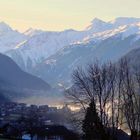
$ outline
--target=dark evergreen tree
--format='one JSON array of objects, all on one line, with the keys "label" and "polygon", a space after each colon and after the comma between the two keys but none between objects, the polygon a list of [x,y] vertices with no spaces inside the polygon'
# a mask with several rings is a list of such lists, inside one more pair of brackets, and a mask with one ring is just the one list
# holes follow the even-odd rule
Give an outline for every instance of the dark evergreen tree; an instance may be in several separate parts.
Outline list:
[{"label": "dark evergreen tree", "polygon": [[87,109],[86,116],[85,114],[85,119],[83,121],[83,125],[82,127],[84,135],[83,134],[83,139],[86,140],[109,140],[109,139],[101,122],[97,112],[96,110],[96,106],[94,101],[92,101]]}]

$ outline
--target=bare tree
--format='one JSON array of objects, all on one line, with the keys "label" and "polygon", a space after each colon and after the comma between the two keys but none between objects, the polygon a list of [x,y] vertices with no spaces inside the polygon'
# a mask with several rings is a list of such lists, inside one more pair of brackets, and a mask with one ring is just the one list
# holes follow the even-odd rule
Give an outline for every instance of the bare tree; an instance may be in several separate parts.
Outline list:
[{"label": "bare tree", "polygon": [[140,75],[139,71],[129,66],[128,61],[125,59],[124,59],[120,61],[120,64],[119,68],[121,73],[122,81],[121,86],[121,90],[123,97],[123,110],[124,116],[126,120],[128,126],[131,133],[131,135],[130,139],[132,140],[136,140],[140,139],[139,135],[140,129],[140,85],[139,81]]},{"label": "bare tree", "polygon": [[88,106],[92,101],[95,104],[97,113],[101,123],[109,134],[110,134],[112,138],[116,137],[117,129],[123,129],[123,124],[127,125],[131,133],[131,135],[130,139],[133,140],[138,140],[140,131],[140,76],[140,72],[139,68],[135,68],[135,69],[131,66],[129,65],[128,60],[124,59],[123,59],[118,63],[116,64],[108,63],[100,65],[97,60],[97,62],[89,65],[85,68],[77,68],[74,72],[72,76],[73,80],[73,85],[70,89],[66,91],[66,94],[68,98],[74,105],[77,105],[84,110],[83,113],[84,115]]},{"label": "bare tree", "polygon": [[85,111],[89,103],[94,102],[96,106],[96,109],[100,119],[101,123],[104,127],[105,128],[111,128],[110,134],[115,137],[115,132],[119,125],[118,126],[119,120],[119,115],[120,111],[118,110],[119,106],[118,97],[120,97],[116,95],[117,86],[116,88],[117,80],[117,70],[114,64],[110,63],[105,64],[101,66],[97,61],[96,63],[88,65],[89,66],[85,69],[79,68],[73,72],[73,87],[68,90],[67,93],[67,97],[76,105],[77,105],[81,106]]}]

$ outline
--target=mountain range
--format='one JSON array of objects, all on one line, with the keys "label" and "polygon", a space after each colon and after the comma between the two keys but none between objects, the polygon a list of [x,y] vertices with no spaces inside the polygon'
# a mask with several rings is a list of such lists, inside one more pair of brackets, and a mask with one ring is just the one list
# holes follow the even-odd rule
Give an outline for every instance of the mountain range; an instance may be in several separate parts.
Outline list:
[{"label": "mountain range", "polygon": [[111,61],[116,61],[127,54],[132,50],[140,47],[140,18],[120,17],[108,22],[103,21],[97,18],[93,19],[89,25],[84,30],[78,31],[72,29],[66,30],[60,32],[52,31],[45,31],[33,29],[29,29],[23,33],[18,33],[20,32],[14,30],[4,23],[0,23],[0,52],[12,58],[17,64],[21,69],[42,79],[50,84],[54,87],[58,85],[64,84],[69,85],[71,82],[71,75],[73,70],[78,66],[82,66],[88,63],[93,62],[98,59],[102,62]]}]

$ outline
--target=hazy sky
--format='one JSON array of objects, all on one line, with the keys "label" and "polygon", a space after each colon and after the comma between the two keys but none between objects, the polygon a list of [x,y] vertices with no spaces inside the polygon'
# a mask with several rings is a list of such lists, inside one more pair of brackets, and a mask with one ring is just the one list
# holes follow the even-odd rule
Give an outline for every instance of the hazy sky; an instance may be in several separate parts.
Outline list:
[{"label": "hazy sky", "polygon": [[62,30],[70,28],[74,28],[75,29],[80,30],[86,27],[94,17],[97,17],[107,21],[113,19],[113,18],[122,16],[129,17],[140,17],[140,0],[0,0],[0,21],[4,21],[10,25],[14,28],[19,30],[22,31],[30,27],[42,29],[47,30]]}]

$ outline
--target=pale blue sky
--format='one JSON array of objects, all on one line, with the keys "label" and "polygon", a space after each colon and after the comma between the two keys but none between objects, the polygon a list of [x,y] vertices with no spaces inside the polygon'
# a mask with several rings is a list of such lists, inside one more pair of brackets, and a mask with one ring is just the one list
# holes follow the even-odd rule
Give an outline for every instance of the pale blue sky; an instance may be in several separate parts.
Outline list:
[{"label": "pale blue sky", "polygon": [[47,30],[62,30],[70,28],[74,28],[75,29],[80,30],[86,27],[94,17],[97,17],[102,19],[106,21],[110,20],[116,17],[124,16],[127,17],[140,17],[140,0],[0,0],[0,21],[4,21],[11,25],[12,27],[21,31],[22,31],[30,27],[42,29]]}]

